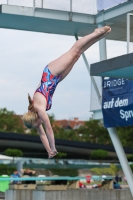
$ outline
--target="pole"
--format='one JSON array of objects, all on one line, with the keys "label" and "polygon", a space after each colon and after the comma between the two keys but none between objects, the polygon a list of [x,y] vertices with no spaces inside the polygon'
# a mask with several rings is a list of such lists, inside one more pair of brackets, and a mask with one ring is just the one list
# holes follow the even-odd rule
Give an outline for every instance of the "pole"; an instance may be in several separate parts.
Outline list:
[{"label": "pole", "polygon": [[[91,80],[95,89],[97,95],[100,102],[101,104],[101,95],[98,88],[95,80],[94,77],[91,76]],[[84,53],[82,53],[82,56],[85,63],[87,69],[90,75],[90,67],[88,62]],[[78,36],[76,34],[75,36],[76,40],[78,40]]]},{"label": "pole", "polygon": [[133,176],[130,166],[129,166],[127,158],[121,143],[119,138],[117,134],[117,132],[115,128],[108,128],[108,131],[110,136],[116,152],[118,157],[123,170],[127,180],[130,190],[132,194],[133,197]]},{"label": "pole", "polygon": [[33,0],[33,15],[34,17],[35,7],[35,0]]},{"label": "pole", "polygon": [[33,0],[33,7],[35,10],[35,0]]},{"label": "pole", "polygon": [[[126,176],[129,187],[132,194],[133,197],[133,175],[130,167],[129,166],[128,161],[126,157],[125,153],[119,138],[118,136],[115,128],[107,128],[108,131],[113,144],[117,155],[123,170],[125,175]],[[106,39],[104,38],[99,41],[100,56],[100,60],[104,60],[107,59],[106,43]],[[104,25],[100,24],[99,23],[98,27],[102,27]]]},{"label": "pole", "polygon": [[128,12],[127,17],[127,53],[129,53],[129,49],[130,35],[130,14]]},{"label": "pole", "polygon": [[132,13],[128,13],[127,16],[127,54],[130,53],[130,48],[129,50],[130,42],[130,16],[133,16],[133,14]]},{"label": "pole", "polygon": [[70,0],[70,10],[69,17],[69,21],[72,21],[72,0]]}]

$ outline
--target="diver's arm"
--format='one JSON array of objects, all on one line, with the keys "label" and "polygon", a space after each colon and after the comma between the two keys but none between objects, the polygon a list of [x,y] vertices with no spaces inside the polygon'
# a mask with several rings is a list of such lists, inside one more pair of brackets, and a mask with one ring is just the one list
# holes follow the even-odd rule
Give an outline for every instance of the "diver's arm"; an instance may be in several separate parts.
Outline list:
[{"label": "diver's arm", "polygon": [[55,140],[53,130],[51,126],[49,118],[45,110],[44,109],[42,110],[43,109],[38,109],[37,111],[40,118],[43,122],[45,129],[48,140],[51,148],[51,150],[55,152],[56,151],[55,144]]},{"label": "diver's arm", "polygon": [[38,125],[40,126],[36,127],[38,133],[43,144],[47,151],[48,152],[52,151],[51,150],[49,143],[49,142],[46,135],[42,125]]}]

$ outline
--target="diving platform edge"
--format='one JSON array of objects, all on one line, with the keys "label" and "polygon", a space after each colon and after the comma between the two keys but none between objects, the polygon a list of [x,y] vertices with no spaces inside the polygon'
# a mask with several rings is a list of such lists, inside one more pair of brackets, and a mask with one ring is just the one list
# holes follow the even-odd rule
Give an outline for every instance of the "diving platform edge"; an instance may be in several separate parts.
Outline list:
[{"label": "diving platform edge", "polygon": [[129,53],[131,54],[127,54],[120,56],[116,57],[106,60],[101,61],[96,63],[91,64],[90,69],[90,75],[93,76],[110,77],[125,78],[129,79],[133,79],[133,53]]}]

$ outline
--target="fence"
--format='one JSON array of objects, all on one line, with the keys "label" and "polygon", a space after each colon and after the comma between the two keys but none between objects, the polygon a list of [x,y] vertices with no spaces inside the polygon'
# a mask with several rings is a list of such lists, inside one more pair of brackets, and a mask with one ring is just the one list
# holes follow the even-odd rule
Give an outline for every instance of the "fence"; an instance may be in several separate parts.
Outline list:
[{"label": "fence", "polygon": [[71,12],[74,12],[88,14],[93,14],[93,15],[97,13],[97,0],[62,0],[64,1],[60,0],[27,0],[0,0],[0,4],[4,4],[20,6],[30,7],[39,8],[49,9],[56,10]]}]

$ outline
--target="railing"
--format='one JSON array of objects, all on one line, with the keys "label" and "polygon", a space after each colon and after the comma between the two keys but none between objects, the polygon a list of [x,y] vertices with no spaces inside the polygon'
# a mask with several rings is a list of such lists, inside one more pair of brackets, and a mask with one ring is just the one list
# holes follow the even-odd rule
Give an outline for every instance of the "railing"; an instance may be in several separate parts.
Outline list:
[{"label": "railing", "polygon": [[[45,181],[58,180],[85,180],[88,178],[81,176],[74,177],[66,176],[53,176],[51,177],[26,177],[18,178],[20,177],[15,178],[11,177],[4,177],[0,178],[0,181],[25,181],[25,180],[29,181],[33,180],[32,181],[34,180],[37,181],[41,181],[41,180]],[[92,180],[99,181],[103,179],[103,178],[102,176],[91,176],[90,180],[91,179]],[[106,176],[106,178],[104,178],[104,179],[109,180],[113,179],[115,177],[111,176]]]},{"label": "railing", "polygon": [[93,15],[97,13],[97,0],[0,0],[0,4],[4,4],[20,6],[29,7],[40,8],[56,10],[71,12],[74,12],[88,14],[93,14]]},{"label": "railing", "polygon": [[4,4],[20,6],[37,8],[41,8],[48,9],[64,11],[71,12],[75,12],[79,13],[90,14],[94,15],[98,13],[98,11],[105,10],[123,3],[127,2],[129,0],[118,0],[120,1],[112,0],[0,0],[0,4]]}]

